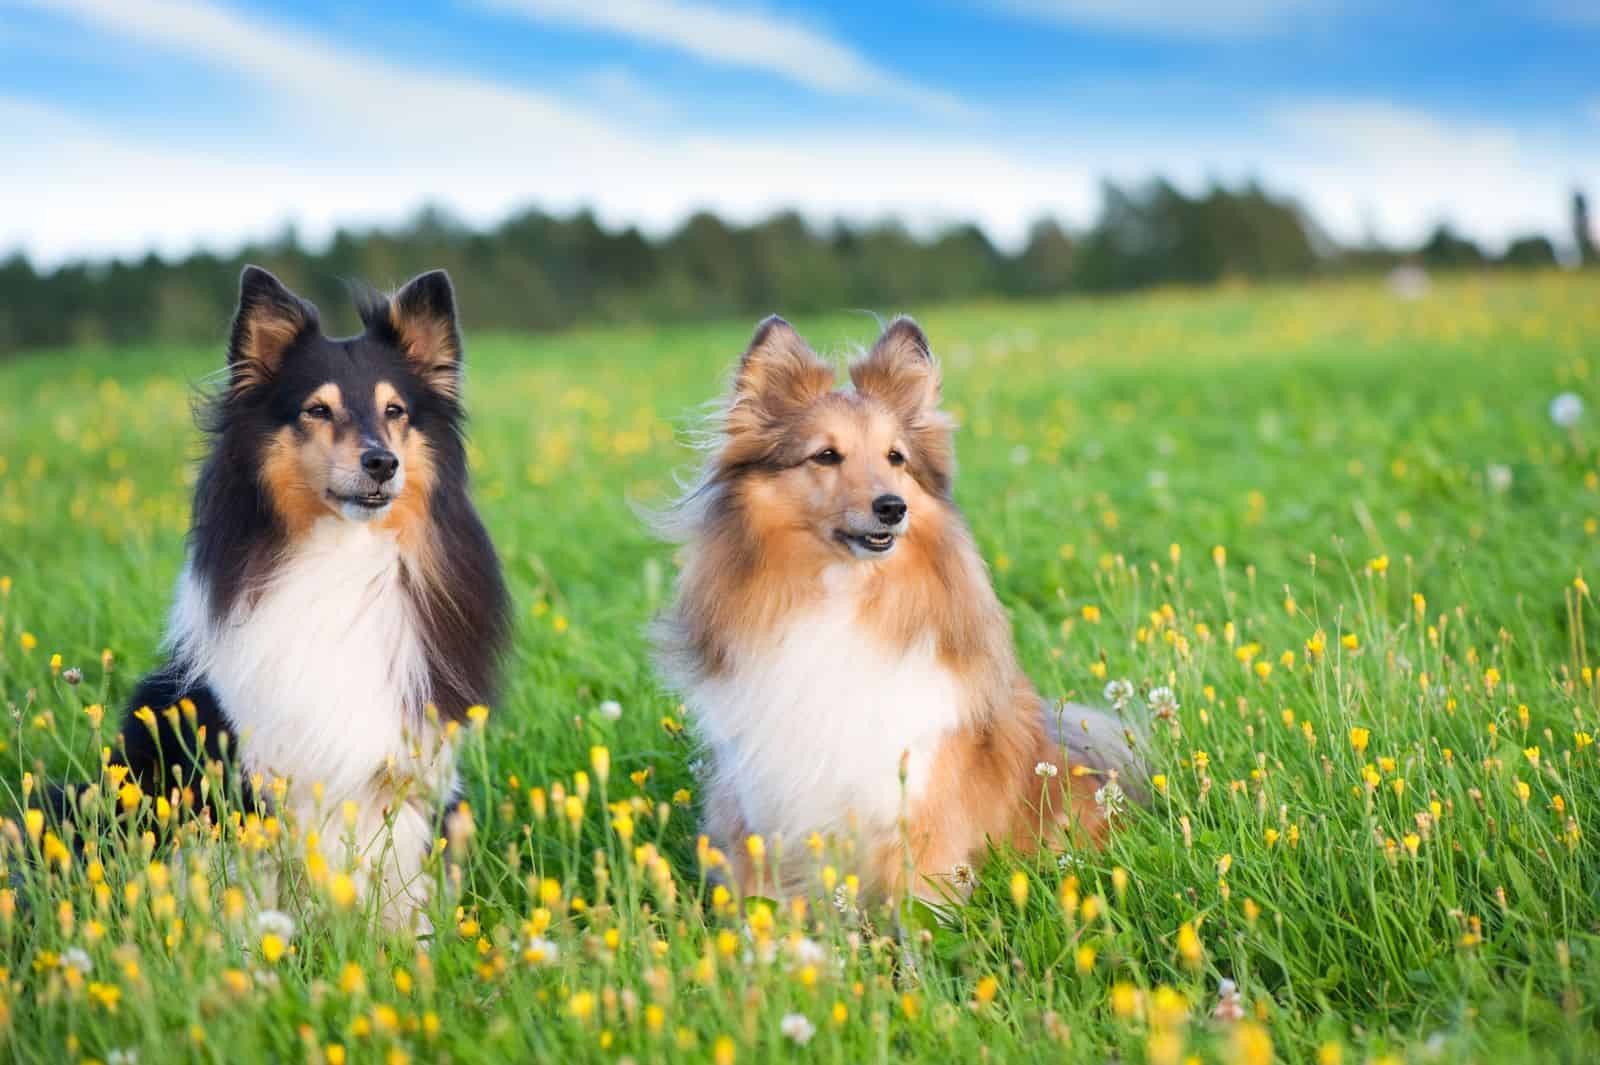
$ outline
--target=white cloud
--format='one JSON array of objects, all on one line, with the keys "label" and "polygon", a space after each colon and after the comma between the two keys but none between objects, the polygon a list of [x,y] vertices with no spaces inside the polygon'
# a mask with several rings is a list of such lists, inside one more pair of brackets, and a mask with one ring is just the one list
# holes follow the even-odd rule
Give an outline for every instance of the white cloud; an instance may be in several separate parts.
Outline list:
[{"label": "white cloud", "polygon": [[626,37],[687,54],[713,64],[768,73],[813,90],[841,96],[878,97],[901,101],[938,114],[966,114],[967,108],[952,94],[915,84],[887,71],[853,48],[797,20],[773,12],[685,0],[479,0],[483,7],[539,21]]},{"label": "white cloud", "polygon": [[1554,235],[1566,233],[1569,184],[1600,166],[1600,146],[1488,123],[1454,120],[1381,101],[1319,100],[1277,106],[1268,119],[1286,138],[1276,170],[1293,187],[1304,189],[1314,214],[1338,234],[1355,235],[1372,225],[1385,239],[1414,241],[1446,218],[1458,228],[1497,245],[1531,231]]},{"label": "white cloud", "polygon": [[[1088,128],[1065,117],[1055,137],[1006,143],[1003,128],[978,137],[790,131],[777,125],[756,135],[660,129],[639,109],[634,122],[547,95],[461,75],[400,66],[223,6],[191,0],[38,0],[135,54],[128,41],[246,78],[240,136],[223,142],[173,126],[154,136],[113,121],[0,95],[0,251],[19,246],[45,265],[73,256],[187,251],[197,244],[226,249],[294,222],[311,242],[328,238],[336,226],[396,222],[426,203],[439,203],[472,225],[489,225],[529,203],[558,212],[591,205],[605,222],[663,232],[700,207],[743,221],[791,206],[816,219],[898,216],[919,227],[957,219],[978,221],[998,243],[1015,246],[1034,217],[1050,212],[1079,227],[1093,222],[1102,174],[1133,181],[1161,171],[1193,190],[1212,178],[1260,177],[1271,190],[1293,193],[1338,239],[1357,240],[1372,223],[1386,240],[1416,240],[1443,216],[1480,239],[1497,242],[1529,229],[1564,235],[1570,182],[1600,169],[1600,146],[1592,138],[1556,139],[1363,101],[1316,101],[1278,105],[1263,118],[1235,117],[1230,125],[1150,136],[1135,125]],[[614,90],[650,92],[625,75]]]},{"label": "white cloud", "polygon": [[555,211],[593,205],[604,220],[665,230],[696,208],[711,207],[733,219],[750,219],[795,205],[818,218],[898,215],[914,223],[977,217],[998,240],[1019,240],[1030,218],[1049,209],[1076,216],[1091,208],[1096,184],[1088,169],[1059,170],[986,145],[890,136],[664,134],[597,115],[568,101],[469,77],[395,65],[203,0],[29,0],[91,29],[251,79],[264,90],[259,116],[292,118],[253,142],[186,146],[167,136],[152,141],[102,123],[19,100],[0,99],[0,156],[8,159],[0,187],[7,209],[0,224],[0,247],[22,247],[43,263],[81,254],[133,254],[152,246],[172,252],[200,243],[221,247],[273,232],[290,220],[312,241],[329,237],[336,225],[395,221],[425,203],[442,203],[469,223],[488,224],[531,202]]},{"label": "white cloud", "polygon": [[1167,0],[995,0],[995,6],[1027,17],[1064,24],[1079,25],[1151,35],[1174,36],[1241,37],[1258,35],[1292,27],[1302,18],[1328,12],[1328,0],[1195,0],[1191,2],[1171,2]]}]

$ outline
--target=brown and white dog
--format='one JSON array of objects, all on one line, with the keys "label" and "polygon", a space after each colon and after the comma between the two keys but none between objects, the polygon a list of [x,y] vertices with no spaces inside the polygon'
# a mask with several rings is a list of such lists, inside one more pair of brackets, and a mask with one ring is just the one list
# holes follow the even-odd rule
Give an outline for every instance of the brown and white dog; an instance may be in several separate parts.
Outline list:
[{"label": "brown and white dog", "polygon": [[[680,690],[706,744],[705,830],[727,854],[743,890],[798,888],[806,876],[812,833],[851,840],[864,892],[939,897],[957,868],[982,856],[988,840],[1026,849],[1102,838],[1108,817],[1093,793],[1118,778],[1132,790],[1142,769],[1123,727],[1107,714],[1077,706],[1055,711],[1043,701],[1017,663],[1009,622],[952,496],[953,423],[940,408],[940,374],[922,330],[908,318],[896,319],[848,373],[854,388],[836,388],[835,373],[782,318],[762,322],[740,364],[705,473],[668,517],[667,531],[686,545],[676,604],[656,627],[663,669]],[[744,844],[751,833],[788,842],[781,860],[758,871]]]}]

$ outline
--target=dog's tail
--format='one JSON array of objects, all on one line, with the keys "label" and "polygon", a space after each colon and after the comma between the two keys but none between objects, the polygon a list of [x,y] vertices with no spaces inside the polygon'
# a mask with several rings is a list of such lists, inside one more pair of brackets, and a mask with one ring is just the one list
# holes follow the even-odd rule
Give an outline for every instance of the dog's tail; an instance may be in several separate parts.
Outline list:
[{"label": "dog's tail", "polygon": [[1080,704],[1046,702],[1045,710],[1054,738],[1063,751],[1070,767],[1084,766],[1103,780],[1114,780],[1130,800],[1143,804],[1149,799],[1148,771],[1142,752],[1145,742],[1143,732],[1135,725],[1105,710]]}]

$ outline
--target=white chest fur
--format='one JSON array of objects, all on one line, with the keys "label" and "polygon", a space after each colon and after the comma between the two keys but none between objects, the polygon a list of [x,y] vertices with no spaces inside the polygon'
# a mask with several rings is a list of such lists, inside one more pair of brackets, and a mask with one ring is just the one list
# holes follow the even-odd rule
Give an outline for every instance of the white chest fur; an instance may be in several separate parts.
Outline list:
[{"label": "white chest fur", "polygon": [[741,652],[729,671],[691,686],[687,702],[711,748],[717,774],[737,798],[749,830],[797,843],[813,831],[842,833],[854,821],[864,831],[891,828],[900,812],[899,762],[908,751],[907,799],[915,801],[925,786],[930,762],[942,738],[961,722],[963,697],[957,678],[938,661],[930,644],[903,653],[891,648],[857,618],[857,600],[846,588],[831,592],[818,606],[797,614],[775,636]]},{"label": "white chest fur", "polygon": [[[219,625],[210,622],[204,588],[187,570],[182,578],[173,620],[173,641],[195,676],[210,684],[237,732],[245,770],[291,780],[297,794],[321,783],[330,801],[362,794],[387,765],[416,774],[415,747],[431,754],[433,738],[407,734],[419,724],[429,687],[425,650],[410,599],[402,585],[402,557],[392,534],[331,517],[321,521],[272,574],[263,591]],[[423,777],[451,772],[426,756]]]}]

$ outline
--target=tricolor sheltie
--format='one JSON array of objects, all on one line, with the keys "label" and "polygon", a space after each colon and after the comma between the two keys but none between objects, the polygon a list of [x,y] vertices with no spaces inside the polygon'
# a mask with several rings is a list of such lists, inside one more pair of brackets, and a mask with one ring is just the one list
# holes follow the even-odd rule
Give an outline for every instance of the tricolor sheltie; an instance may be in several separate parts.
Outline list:
[{"label": "tricolor sheltie", "polygon": [[[811,833],[854,839],[862,889],[876,895],[948,893],[955,871],[982,856],[987,840],[1030,849],[1101,838],[1107,815],[1093,794],[1118,777],[1134,791],[1140,767],[1125,730],[1113,717],[1080,707],[1050,708],[1018,667],[1008,620],[952,496],[953,425],[940,408],[940,376],[923,332],[910,319],[896,319],[848,373],[854,389],[836,389],[834,373],[785,322],[774,317],[761,324],[739,365],[710,463],[664,524],[686,545],[676,604],[657,626],[658,653],[706,741],[705,828],[744,890],[794,887],[806,873]],[[785,841],[781,865],[757,870],[744,845],[750,833]]]},{"label": "tricolor sheltie", "polygon": [[355,881],[390,926],[408,925],[428,892],[421,868],[458,779],[445,728],[491,697],[508,631],[507,599],[494,549],[468,497],[461,396],[463,354],[451,284],[443,271],[419,275],[391,298],[364,297],[361,335],[336,340],[321,334],[317,311],[264,270],[246,266],[228,351],[227,384],[209,407],[210,450],[196,484],[187,562],[179,581],[168,634],[169,661],[136,689],[122,728],[127,765],[148,794],[189,786],[199,766],[185,755],[201,736],[206,758],[228,754],[257,798],[318,837],[332,868],[345,867],[354,812]]}]

